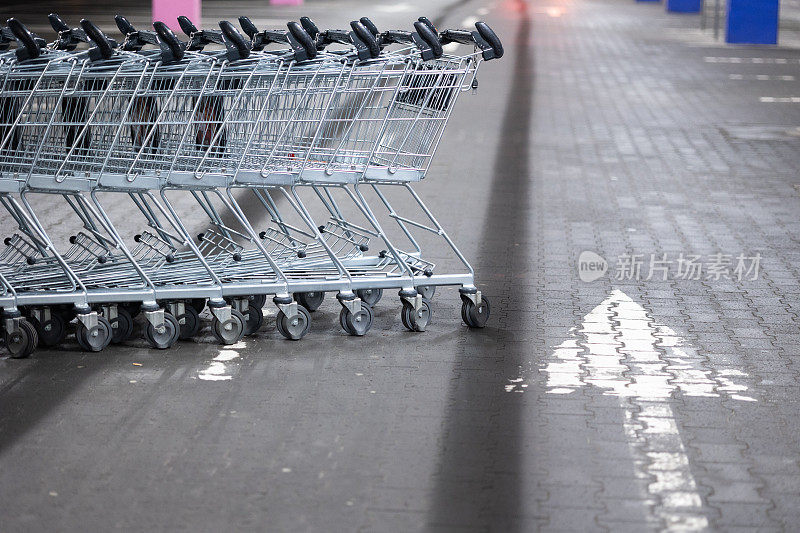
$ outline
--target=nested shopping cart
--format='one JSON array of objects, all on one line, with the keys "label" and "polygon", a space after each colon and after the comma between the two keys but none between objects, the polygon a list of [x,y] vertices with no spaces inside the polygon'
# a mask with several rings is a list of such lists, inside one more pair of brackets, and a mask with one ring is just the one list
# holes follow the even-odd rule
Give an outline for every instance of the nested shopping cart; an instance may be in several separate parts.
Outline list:
[{"label": "nested shopping cart", "polygon": [[[364,335],[372,325],[372,309],[386,288],[397,288],[403,305],[402,321],[409,329],[423,331],[430,320],[432,291],[439,285],[460,285],[464,322],[482,328],[489,314],[488,302],[475,287],[472,268],[410,184],[424,178],[459,93],[475,87],[479,62],[502,56],[502,45],[488,26],[479,22],[473,32],[447,30],[439,34],[425,18],[415,23],[415,32],[379,32],[367,18],[351,24],[351,31],[319,31],[309,19],[287,24],[288,31],[259,31],[244,16],[240,21],[250,41],[224,21],[219,31],[199,30],[185,17],[179,21],[190,42],[184,45],[164,24],[154,23],[155,32],[138,31],[123,17],[116,18],[125,40],[116,44],[86,20],[75,30],[51,15],[59,39],[45,47],[13,18],[8,25],[21,46],[0,56],[3,81],[0,102],[0,200],[19,228],[0,257],[0,279],[6,343],[13,355],[28,355],[38,339],[51,346],[62,342],[68,321],[77,318],[77,339],[82,348],[95,351],[130,337],[136,313],[146,318],[145,336],[151,345],[160,349],[198,333],[202,309],[210,309],[214,336],[227,345],[260,328],[267,295],[278,307],[277,328],[286,338],[301,339],[310,330],[311,316],[326,292],[335,292],[342,307],[340,322],[348,334]],[[51,241],[31,199],[40,195],[61,198],[74,213],[77,230],[64,253]],[[436,273],[411,230],[423,230],[441,237],[464,265],[464,273]],[[398,213],[386,189],[406,191],[428,219],[423,223]],[[391,222],[399,227],[409,249],[401,247],[384,229],[362,188],[370,188]],[[124,197],[132,207],[124,225],[143,228],[130,238],[108,210],[109,197]],[[187,197],[204,217],[202,232],[195,234],[175,196]],[[442,43],[473,43],[477,51],[462,56],[443,54]],[[254,195],[259,216],[247,215],[239,202],[244,193]],[[75,51],[78,42],[92,41],[88,51]],[[225,51],[205,50],[212,43],[224,45]],[[281,50],[265,50],[270,43],[283,43]],[[345,43],[345,49],[329,50],[332,43]],[[381,253],[368,253],[376,242]]]}]

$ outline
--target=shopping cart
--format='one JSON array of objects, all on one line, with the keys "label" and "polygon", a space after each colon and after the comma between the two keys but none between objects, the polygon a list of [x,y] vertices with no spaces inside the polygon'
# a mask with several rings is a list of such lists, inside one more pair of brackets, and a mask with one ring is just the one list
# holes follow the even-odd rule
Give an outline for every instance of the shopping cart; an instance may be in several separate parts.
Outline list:
[{"label": "shopping cart", "polygon": [[[27,356],[39,336],[48,346],[62,342],[67,322],[77,317],[77,339],[83,349],[100,350],[110,342],[123,342],[132,332],[134,315],[141,312],[148,322],[144,335],[153,347],[164,348],[199,331],[199,312],[208,305],[216,338],[229,345],[260,328],[267,294],[278,307],[277,329],[289,339],[300,339],[310,330],[310,312],[319,307],[325,292],[336,292],[342,307],[340,322],[349,334],[364,335],[372,324],[372,308],[385,288],[398,288],[403,306],[402,321],[410,329],[423,331],[430,318],[432,290],[441,285],[461,285],[463,319],[468,326],[482,327],[489,315],[488,302],[475,287],[472,268],[410,185],[425,175],[459,93],[474,87],[480,61],[502,56],[502,46],[486,24],[478,23],[474,32],[437,32],[425,19],[415,22],[415,32],[379,32],[367,18],[351,23],[351,31],[318,30],[309,19],[287,24],[287,31],[258,31],[247,18],[240,19],[249,42],[229,23],[221,22],[219,31],[199,30],[185,17],[179,21],[190,42],[185,46],[164,24],[154,23],[155,32],[138,31],[121,16],[116,21],[126,38],[118,46],[87,20],[78,32],[51,15],[59,40],[45,47],[12,18],[8,26],[21,46],[0,58],[4,79],[0,99],[0,199],[19,227],[0,256],[0,279],[7,344],[14,355]],[[52,243],[29,198],[38,195],[61,196],[75,214],[78,230],[64,254]],[[445,240],[465,266],[465,274],[435,274],[411,229],[431,231]],[[103,205],[103,195],[128,197],[146,230],[135,234],[132,247]],[[399,248],[383,228],[361,188],[371,189],[410,243],[411,252]],[[397,213],[385,189],[406,190],[430,221],[423,223]],[[173,195],[190,196],[207,218],[205,231],[195,238]],[[236,196],[242,188],[252,191],[265,216],[249,221]],[[443,55],[442,42],[474,43],[478,51],[463,56]],[[362,217],[357,222],[341,205],[343,199]],[[380,254],[368,255],[371,240],[382,243]],[[88,51],[74,51],[80,41],[94,44]],[[289,46],[278,51],[264,50],[272,42]],[[205,50],[210,43],[224,45],[225,51]],[[398,51],[385,50],[389,44],[404,44]],[[345,44],[345,49],[328,51],[333,43]],[[325,214],[321,225],[312,214]]]}]

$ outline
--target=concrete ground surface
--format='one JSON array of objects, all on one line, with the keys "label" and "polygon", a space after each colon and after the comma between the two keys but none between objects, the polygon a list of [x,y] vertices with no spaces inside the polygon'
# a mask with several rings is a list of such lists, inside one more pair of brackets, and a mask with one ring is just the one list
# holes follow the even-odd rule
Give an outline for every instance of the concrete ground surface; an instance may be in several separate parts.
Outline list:
[{"label": "concrete ground surface", "polygon": [[[261,21],[288,19],[308,13],[323,26],[345,25],[348,19],[367,14],[382,26],[405,26],[422,13],[448,28],[484,18],[504,40],[506,57],[482,65],[478,93],[462,95],[427,179],[417,187],[476,268],[478,284],[492,301],[492,316],[485,330],[468,330],[461,322],[457,292],[441,289],[434,298],[435,320],[424,334],[407,333],[400,323],[398,298],[388,293],[376,308],[375,326],[365,338],[348,337],[338,326],[338,306],[331,297],[313,317],[313,331],[299,343],[283,340],[270,317],[261,332],[228,349],[217,346],[207,332],[166,352],[149,350],[141,339],[94,354],[80,353],[72,340],[60,350],[39,350],[28,360],[0,359],[0,531],[64,530],[487,531],[796,530],[800,515],[800,368],[797,361],[800,344],[800,49],[735,47],[695,39],[697,18],[667,15],[661,5],[618,0],[463,0],[444,2],[311,2],[302,8],[269,8],[260,3],[208,2],[204,24],[249,13]],[[580,253],[590,259],[609,268],[598,280],[581,281],[578,266]],[[23,22],[54,9],[37,1],[21,6]],[[437,269],[455,271],[457,264],[442,253]],[[61,14],[81,17],[79,1]],[[51,230],[58,234],[60,219],[54,209]],[[95,2],[96,19],[109,9]]]}]

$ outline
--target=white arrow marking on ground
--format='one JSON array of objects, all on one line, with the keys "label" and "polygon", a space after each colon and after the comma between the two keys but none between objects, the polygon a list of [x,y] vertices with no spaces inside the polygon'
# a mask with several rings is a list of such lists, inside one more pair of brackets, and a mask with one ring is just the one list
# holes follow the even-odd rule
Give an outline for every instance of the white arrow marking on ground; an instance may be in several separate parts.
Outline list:
[{"label": "white arrow marking on ground", "polygon": [[[668,327],[656,324],[643,307],[621,291],[615,289],[604,301],[585,316],[581,326],[570,330],[574,337],[557,346],[550,361],[543,370],[547,375],[548,393],[567,395],[590,383],[605,394],[620,397],[624,415],[624,430],[632,458],[644,456],[639,468],[657,481],[649,485],[648,494],[659,498],[662,504],[658,513],[670,529],[687,528],[695,530],[708,527],[702,503],[670,401],[673,394],[679,391],[688,396],[713,397],[723,396],[742,401],[757,401],[746,394],[747,386],[735,382],[747,374],[738,370],[713,371],[702,368],[704,360],[695,349]],[[669,442],[669,452],[648,450],[647,435],[657,436],[661,446]],[[523,392],[527,386],[522,378],[516,378],[506,386],[506,392]],[[635,405],[636,399],[643,401],[641,406]]]}]

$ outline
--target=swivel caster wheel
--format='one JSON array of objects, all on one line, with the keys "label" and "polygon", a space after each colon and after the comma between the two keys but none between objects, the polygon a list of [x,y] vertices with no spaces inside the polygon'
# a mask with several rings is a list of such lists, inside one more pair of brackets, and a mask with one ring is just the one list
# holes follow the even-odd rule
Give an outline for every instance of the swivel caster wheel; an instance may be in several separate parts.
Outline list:
[{"label": "swivel caster wheel", "polygon": [[184,312],[176,317],[179,325],[179,334],[178,336],[180,340],[187,340],[192,338],[197,335],[201,327],[201,323],[199,313],[193,303],[184,306]]},{"label": "swivel caster wheel", "polygon": [[164,312],[164,323],[162,327],[157,329],[149,322],[145,331],[145,337],[152,348],[159,349],[168,349],[176,343],[180,334],[180,325],[177,320],[171,313]]},{"label": "swivel caster wheel", "polygon": [[262,327],[264,320],[263,312],[261,306],[254,305],[251,300],[247,311],[244,315],[245,319],[245,328],[244,335],[249,336],[255,334]]},{"label": "swivel caster wheel", "polygon": [[432,316],[432,307],[428,299],[422,298],[422,304],[418,310],[404,301],[403,304],[401,319],[405,327],[412,331],[421,332],[425,331],[426,327],[430,324]]},{"label": "swivel caster wheel", "polygon": [[198,314],[202,313],[205,308],[206,304],[206,298],[194,298],[190,300],[189,299],[188,303]]},{"label": "swivel caster wheel", "polygon": [[249,307],[256,307],[259,309],[263,309],[267,299],[267,296],[264,294],[256,294],[249,297]]},{"label": "swivel caster wheel", "polygon": [[321,291],[313,291],[315,292],[295,293],[294,297],[297,302],[311,312],[316,311],[321,305],[325,297],[325,293]]},{"label": "swivel caster wheel", "polygon": [[373,307],[379,302],[382,297],[383,293],[383,289],[356,289],[356,295],[364,302]]},{"label": "swivel caster wheel", "polygon": [[276,326],[279,332],[286,338],[290,340],[298,340],[304,337],[310,331],[311,323],[311,319],[310,312],[301,305],[297,305],[298,314],[291,318],[289,318],[280,310],[276,318]]},{"label": "swivel caster wheel", "polygon": [[98,324],[90,329],[79,322],[76,332],[76,339],[79,345],[84,351],[99,352],[109,345],[112,339],[112,328],[110,323],[104,316],[98,316]]},{"label": "swivel caster wheel", "polygon": [[343,307],[340,313],[340,322],[347,333],[354,336],[363,336],[370,330],[373,320],[374,314],[371,306],[362,301],[360,310],[355,313],[351,313],[349,309]]},{"label": "swivel caster wheel", "polygon": [[32,324],[23,318],[20,322],[18,331],[14,333],[5,332],[4,337],[4,343],[11,357],[16,359],[27,358],[35,349],[38,343],[38,335]]},{"label": "swivel caster wheel", "polygon": [[489,300],[483,296],[481,299],[481,303],[478,307],[470,300],[464,300],[462,304],[462,319],[467,326],[473,328],[484,328],[490,316],[490,307]]},{"label": "swivel caster wheel", "polygon": [[51,311],[51,317],[43,323],[39,322],[36,318],[32,317],[29,319],[37,331],[39,342],[45,346],[50,347],[57,346],[63,342],[67,332],[66,323],[65,319],[61,314]]},{"label": "swivel caster wheel", "polygon": [[240,341],[244,335],[245,329],[245,319],[241,312],[235,309],[231,309],[231,318],[222,323],[215,317],[212,323],[212,333],[219,342],[224,345],[231,345]]},{"label": "swivel caster wheel", "polygon": [[26,348],[24,352],[24,357],[26,358],[30,356],[35,350],[38,346],[39,342],[39,337],[37,332],[34,326],[27,320],[23,320],[20,324],[21,328],[26,330],[29,340]]},{"label": "swivel caster wheel", "polygon": [[424,298],[428,300],[432,300],[436,292],[436,288],[435,284],[430,286],[417,286],[416,289],[420,295]]},{"label": "swivel caster wheel", "polygon": [[119,344],[129,339],[133,332],[134,328],[133,318],[127,309],[122,307],[118,307],[116,317],[109,322],[112,330],[111,344]]}]

